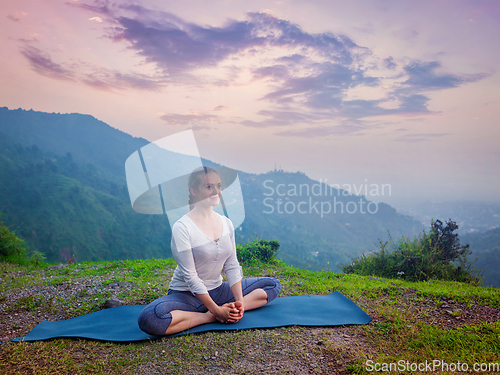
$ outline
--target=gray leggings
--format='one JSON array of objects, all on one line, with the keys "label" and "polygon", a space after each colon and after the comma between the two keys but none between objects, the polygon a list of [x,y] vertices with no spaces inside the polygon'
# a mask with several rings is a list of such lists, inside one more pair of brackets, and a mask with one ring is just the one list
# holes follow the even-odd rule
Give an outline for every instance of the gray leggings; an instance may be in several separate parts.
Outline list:
[{"label": "gray leggings", "polygon": [[[160,336],[164,335],[172,320],[171,311],[176,310],[199,312],[205,313],[209,310],[206,307],[195,295],[188,291],[179,291],[169,289],[168,294],[153,301],[142,310],[138,318],[138,322],[140,329],[150,335],[155,335]],[[267,293],[268,303],[277,297],[280,291],[281,287],[279,280],[269,277],[259,277],[255,278],[241,279],[243,297],[259,287]],[[220,306],[226,303],[234,302],[234,297],[228,283],[224,282],[218,287],[209,291],[209,294],[216,304]]]}]

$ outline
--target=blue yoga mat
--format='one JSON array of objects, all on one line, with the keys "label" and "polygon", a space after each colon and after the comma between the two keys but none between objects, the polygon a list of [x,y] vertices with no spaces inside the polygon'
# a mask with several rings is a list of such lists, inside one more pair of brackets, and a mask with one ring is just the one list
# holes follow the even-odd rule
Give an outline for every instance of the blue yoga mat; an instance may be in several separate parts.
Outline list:
[{"label": "blue yoga mat", "polygon": [[44,321],[31,330],[26,336],[17,338],[11,341],[35,341],[61,337],[83,338],[117,342],[127,342],[178,336],[186,334],[210,331],[281,327],[286,326],[330,326],[364,324],[369,323],[372,319],[353,302],[339,292],[336,291],[328,295],[306,295],[277,298],[268,304],[258,309],[245,312],[243,317],[239,322],[232,324],[214,323],[204,324],[176,334],[167,336],[155,336],[149,335],[139,329],[137,318],[144,305],[129,305],[116,307],[61,321]]}]

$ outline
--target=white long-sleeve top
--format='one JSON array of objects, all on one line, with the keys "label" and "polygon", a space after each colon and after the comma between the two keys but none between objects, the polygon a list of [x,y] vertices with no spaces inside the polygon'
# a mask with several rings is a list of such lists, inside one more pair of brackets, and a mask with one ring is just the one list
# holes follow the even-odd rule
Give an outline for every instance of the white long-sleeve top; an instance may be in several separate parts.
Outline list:
[{"label": "white long-sleeve top", "polygon": [[234,227],[230,219],[219,214],[214,211],[222,221],[223,227],[222,236],[216,241],[207,237],[187,215],[182,216],[172,227],[171,250],[177,265],[168,288],[175,290],[188,291],[198,294],[208,294],[208,290],[216,288],[222,284],[222,269],[224,268],[229,285],[232,286],[243,278],[242,269],[237,259],[234,232]]}]

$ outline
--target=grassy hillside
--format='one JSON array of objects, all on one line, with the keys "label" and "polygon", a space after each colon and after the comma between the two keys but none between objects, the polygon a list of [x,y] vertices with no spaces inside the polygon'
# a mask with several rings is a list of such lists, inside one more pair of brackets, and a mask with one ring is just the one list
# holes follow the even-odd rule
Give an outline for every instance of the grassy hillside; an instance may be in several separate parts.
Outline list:
[{"label": "grassy hillside", "polygon": [[[403,360],[409,364],[437,360],[450,364],[467,363],[471,370],[474,363],[498,363],[500,356],[500,290],[491,288],[478,287],[456,282],[433,281],[414,283],[398,280],[298,269],[277,261],[273,264],[244,267],[245,276],[274,276],[282,281],[282,296],[309,294],[329,294],[336,289],[351,299],[374,319],[368,325],[325,328],[291,327],[287,328],[204,333],[159,340],[128,344],[119,344],[77,339],[56,339],[44,342],[10,343],[10,339],[27,334],[34,326],[44,320],[66,319],[102,309],[105,300],[115,296],[130,304],[146,304],[165,293],[176,263],[171,259],[102,262],[82,262],[63,266],[58,270],[47,265],[23,267],[0,262],[0,374],[53,374],[152,374],[159,373],[184,374],[229,373],[236,374],[369,373],[370,366],[383,363],[396,363]],[[442,371],[427,371],[434,374]]]}]

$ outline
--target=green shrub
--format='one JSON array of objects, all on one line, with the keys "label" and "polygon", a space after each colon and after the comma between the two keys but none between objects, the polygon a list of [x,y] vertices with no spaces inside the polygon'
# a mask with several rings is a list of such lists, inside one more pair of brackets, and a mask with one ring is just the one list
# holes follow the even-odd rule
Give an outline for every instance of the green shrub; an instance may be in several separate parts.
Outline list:
[{"label": "green shrub", "polygon": [[16,236],[14,232],[10,231],[0,220],[0,262],[4,262],[20,264],[40,264],[44,259],[44,255],[37,251],[30,257],[28,255],[25,241]]},{"label": "green shrub", "polygon": [[12,232],[0,221],[0,261],[3,261],[13,263],[19,263],[19,260],[26,258],[26,245],[24,241],[16,236],[14,232]]},{"label": "green shrub", "polygon": [[346,273],[354,273],[362,275],[373,275],[390,278],[403,278],[410,281],[423,281],[433,279],[451,280],[479,284],[481,278],[473,274],[474,270],[467,258],[471,253],[469,245],[461,246],[458,238],[458,234],[454,233],[458,226],[451,218],[444,226],[440,220],[432,221],[429,233],[424,232],[416,237],[412,241],[408,238],[400,238],[395,242],[389,234],[389,241],[378,240],[378,252],[363,254],[353,259],[351,263],[341,265],[342,271]]},{"label": "green shrub", "polygon": [[252,242],[248,242],[244,245],[236,245],[237,255],[239,262],[245,264],[250,264],[258,262],[270,263],[276,259],[275,254],[279,249],[280,245],[277,240],[268,240],[260,239],[256,234],[256,238]]}]

